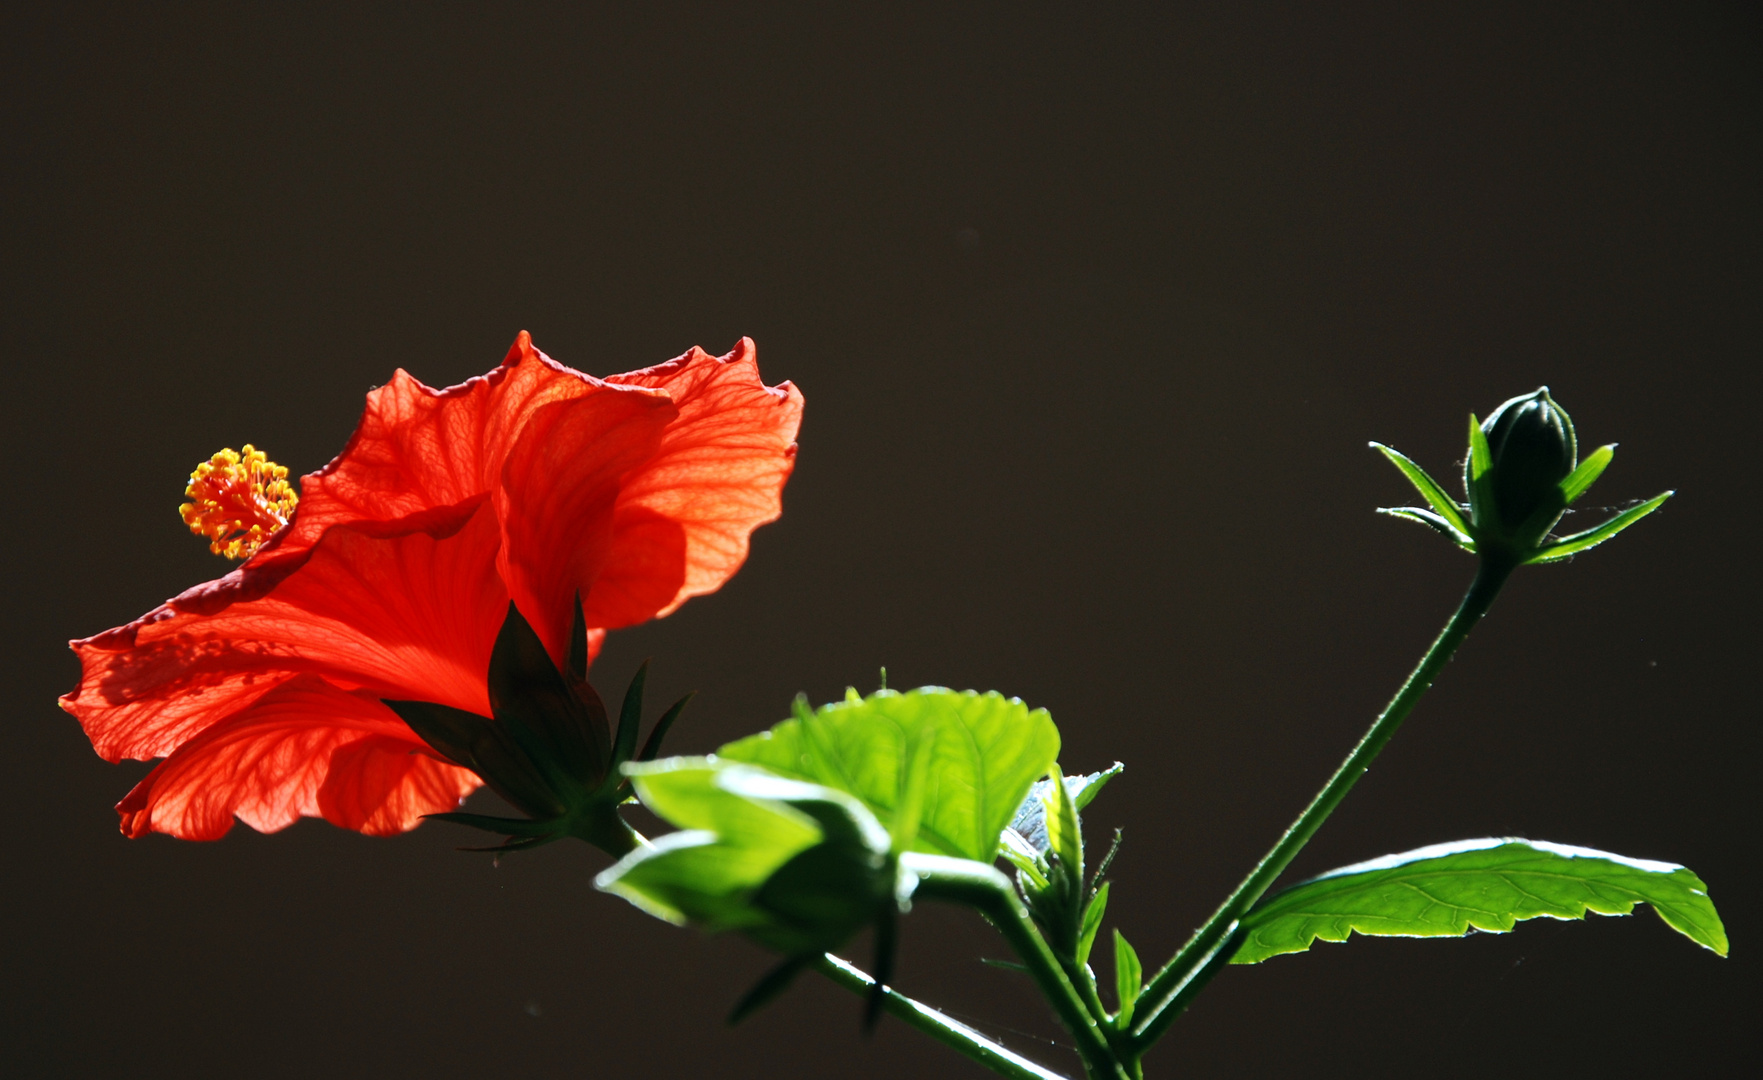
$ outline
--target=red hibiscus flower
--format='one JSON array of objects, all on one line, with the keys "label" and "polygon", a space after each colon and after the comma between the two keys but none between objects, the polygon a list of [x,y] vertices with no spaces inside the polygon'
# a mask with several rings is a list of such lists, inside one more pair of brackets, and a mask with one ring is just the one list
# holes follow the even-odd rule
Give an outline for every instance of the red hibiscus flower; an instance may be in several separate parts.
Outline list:
[{"label": "red hibiscus flower", "polygon": [[[376,836],[409,830],[427,813],[451,810],[481,783],[476,775],[441,758],[380,700],[417,699],[488,715],[487,664],[511,600],[561,666],[580,597],[591,657],[607,631],[670,613],[688,598],[716,590],[745,560],[751,530],[778,517],[803,402],[793,385],[763,386],[750,339],[719,359],[697,350],[655,367],[599,380],[558,364],[535,349],[523,331],[498,369],[446,390],[433,390],[399,369],[389,384],[369,394],[364,417],[341,455],[302,480],[298,511],[233,573],[191,589],[129,624],[71,644],[83,663],[80,685],[62,700],[105,760],[164,758],[118,805],[123,833],[210,839],[224,835],[236,817],[259,831],[277,831],[305,814]],[[201,510],[185,507],[185,519],[202,529]],[[191,485],[225,486],[202,471]]]}]

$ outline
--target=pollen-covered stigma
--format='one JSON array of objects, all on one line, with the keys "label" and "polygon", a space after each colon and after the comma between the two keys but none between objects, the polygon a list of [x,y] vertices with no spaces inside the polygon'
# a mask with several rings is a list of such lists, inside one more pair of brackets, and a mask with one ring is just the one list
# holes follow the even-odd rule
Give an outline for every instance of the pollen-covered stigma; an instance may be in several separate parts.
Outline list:
[{"label": "pollen-covered stigma", "polygon": [[268,460],[265,454],[246,443],[241,452],[225,448],[195,468],[185,492],[191,501],[181,504],[179,512],[193,534],[209,538],[211,552],[232,559],[249,558],[290,518],[299,499],[288,479],[289,470]]}]

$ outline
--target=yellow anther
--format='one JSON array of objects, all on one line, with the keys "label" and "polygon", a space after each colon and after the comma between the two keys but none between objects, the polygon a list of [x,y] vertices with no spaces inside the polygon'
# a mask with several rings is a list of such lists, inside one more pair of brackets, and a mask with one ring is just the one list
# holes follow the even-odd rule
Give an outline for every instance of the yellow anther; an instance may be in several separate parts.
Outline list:
[{"label": "yellow anther", "polygon": [[197,466],[185,491],[191,501],[180,505],[180,514],[194,535],[209,537],[211,552],[232,559],[249,558],[289,519],[299,499],[287,479],[288,469],[270,462],[264,453],[247,444],[239,451],[224,449]]}]

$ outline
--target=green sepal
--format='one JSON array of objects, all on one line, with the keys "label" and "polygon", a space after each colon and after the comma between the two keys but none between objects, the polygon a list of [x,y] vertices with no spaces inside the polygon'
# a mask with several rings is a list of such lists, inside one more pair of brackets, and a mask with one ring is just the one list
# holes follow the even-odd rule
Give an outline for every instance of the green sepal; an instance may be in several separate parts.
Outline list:
[{"label": "green sepal", "polygon": [[1083,913],[1075,954],[1077,964],[1082,965],[1087,963],[1106,911],[1110,887],[1110,882],[1104,882],[1090,899]]},{"label": "green sepal", "polygon": [[1138,955],[1122,933],[1114,929],[1116,990],[1118,1006],[1115,1022],[1116,1027],[1125,1030],[1130,1024],[1134,1007],[1143,987],[1143,969]]},{"label": "green sepal", "polygon": [[643,746],[634,759],[640,762],[652,761],[657,755],[667,733],[689,703],[697,695],[695,690],[684,695],[669,708],[657,722]]},{"label": "green sepal", "polygon": [[[1432,508],[1433,512],[1444,525],[1446,534],[1467,545],[1473,545],[1473,531],[1462,513],[1462,507],[1421,467],[1403,454],[1384,444],[1371,441],[1370,446],[1381,453],[1402,472]],[[1384,513],[1396,513],[1386,509]]]},{"label": "green sepal", "polygon": [[1513,838],[1487,838],[1432,846],[1338,869],[1262,900],[1241,922],[1243,939],[1231,963],[1257,963],[1272,956],[1307,950],[1314,941],[1344,942],[1351,934],[1416,937],[1462,936],[1473,930],[1507,932],[1519,921],[1543,916],[1578,920],[1590,913],[1629,915],[1637,903],[1648,903],[1670,927],[1723,957],[1729,949],[1726,934],[1702,880],[1681,865],[1622,857],[1595,850]]},{"label": "green sepal", "polygon": [[[625,696],[616,744],[609,735],[605,706],[586,678],[586,626],[579,596],[564,669],[557,668],[541,640],[517,607],[511,603],[493,648],[486,681],[493,719],[434,702],[385,700],[410,728],[444,758],[473,771],[496,793],[535,821],[531,829],[501,828],[512,839],[496,851],[513,850],[571,834],[616,856],[628,851],[635,838],[616,810],[629,798],[629,782],[615,767],[632,757],[641,717],[647,662],[638,670]],[[643,747],[643,757],[652,757],[692,695],[686,695],[661,718]],[[482,816],[430,815],[486,829]]]},{"label": "green sepal", "polygon": [[1550,491],[1552,498],[1542,504],[1519,526],[1514,535],[1522,540],[1528,540],[1528,551],[1536,551],[1535,545],[1545,541],[1549,531],[1562,517],[1566,508],[1558,488]]},{"label": "green sepal", "polygon": [[1465,486],[1471,509],[1471,519],[1481,532],[1499,533],[1499,516],[1489,486],[1489,473],[1492,463],[1492,455],[1486,436],[1476,415],[1472,412],[1469,417],[1469,455],[1465,470]]},{"label": "green sepal", "polygon": [[494,720],[439,703],[382,699],[417,735],[447,759],[476,773],[498,796],[534,818],[553,818],[562,814],[563,806],[557,799],[544,772],[535,767],[527,753],[507,727]]},{"label": "green sepal", "polygon": [[1543,564],[1556,562],[1602,544],[1661,506],[1675,491],[1667,491],[1593,528],[1556,539],[1553,544],[1540,550],[1525,560],[1525,564]]},{"label": "green sepal", "polygon": [[555,842],[563,837],[563,832],[541,836],[522,838],[510,837],[500,844],[485,846],[462,846],[456,849],[462,852],[498,855],[529,850]]},{"label": "green sepal", "polygon": [[1491,450],[1481,423],[1473,412],[1469,418],[1470,468],[1468,478],[1472,484],[1479,481],[1492,466]]},{"label": "green sepal", "polygon": [[1468,534],[1461,532],[1442,516],[1425,509],[1413,507],[1384,508],[1380,506],[1378,513],[1415,522],[1426,526],[1441,534],[1465,550],[1474,553],[1477,549],[1474,541]]},{"label": "green sepal", "polygon": [[1608,444],[1597,449],[1576,467],[1560,484],[1564,504],[1571,505],[1598,479],[1612,461],[1616,444]]},{"label": "green sepal", "polygon": [[613,761],[621,764],[634,758],[643,709],[643,700],[649,661],[645,660],[639,667],[628,686],[622,702],[614,743]]},{"label": "green sepal", "polygon": [[734,1026],[781,995],[817,957],[816,953],[797,956],[789,957],[766,973],[754,986],[747,991],[732,1009],[726,1021],[727,1025]]},{"label": "green sepal", "polygon": [[607,767],[587,733],[597,722],[588,705],[569,687],[533,628],[512,602],[492,649],[487,678],[488,697],[496,724],[521,746],[532,766],[545,778],[547,792],[559,812],[586,792],[585,778],[601,776]]},{"label": "green sepal", "polygon": [[541,837],[554,838],[566,832],[563,824],[559,819],[542,820],[501,817],[464,812],[445,812],[425,815],[425,819],[445,822],[505,835],[512,838],[525,839]]}]

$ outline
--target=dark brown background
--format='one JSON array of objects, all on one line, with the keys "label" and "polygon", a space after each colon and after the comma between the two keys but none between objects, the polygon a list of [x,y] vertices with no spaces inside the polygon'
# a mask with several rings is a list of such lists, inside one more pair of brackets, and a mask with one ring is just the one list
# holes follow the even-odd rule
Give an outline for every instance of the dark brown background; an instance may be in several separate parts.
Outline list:
[{"label": "dark brown background", "polygon": [[[798,689],[824,701],[888,664],[894,684],[999,688],[1054,711],[1070,769],[1129,764],[1089,817],[1094,834],[1127,825],[1113,912],[1146,956],[1167,956],[1321,782],[1451,609],[1471,562],[1431,535],[1370,511],[1412,496],[1364,442],[1380,438],[1449,473],[1466,413],[1548,382],[1593,444],[1624,443],[1594,505],[1681,489],[1666,511],[1576,564],[1524,572],[1296,873],[1453,838],[1512,833],[1688,863],[1712,883],[1737,949],[1722,962],[1643,914],[1448,942],[1360,941],[1225,974],[1150,1061],[1162,1076],[1723,1075],[1727,1056],[1754,1047],[1757,919],[1754,414],[1760,287],[1759,25],[1735,6],[1590,4],[1553,9],[1181,5],[1179,12],[1040,5],[788,8],[734,19],[723,5],[456,5],[15,10],[4,26],[5,611],[3,1064],[9,1076],[977,1076],[979,1071],[892,1021],[864,1041],[854,1000],[812,981],[739,1030],[719,1018],[769,960],[747,944],[671,929],[590,888],[598,857],[564,846],[492,865],[448,826],[375,841],[317,823],[210,844],[120,838],[111,807],[146,767],[104,765],[52,700],[76,679],[63,640],[106,628],[223,569],[175,518],[186,472],[214,449],[251,440],[300,473],[324,464],[353,428],[363,393],[401,365],[437,386],[489,369],[522,327],[556,358],[604,374],[755,336],[767,378],[797,380],[810,403],[786,511],[730,586],[660,624],[616,635],[596,671],[615,688],[649,655],[662,692],[702,688],[674,746],[697,752],[781,718]],[[964,1014],[1040,1034],[1053,1028],[1014,977],[973,962],[1002,948],[970,918],[924,909],[907,921],[902,986]],[[1007,1033],[1012,1045],[1069,1068],[1062,1051]]]}]

